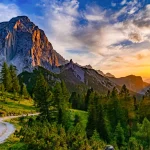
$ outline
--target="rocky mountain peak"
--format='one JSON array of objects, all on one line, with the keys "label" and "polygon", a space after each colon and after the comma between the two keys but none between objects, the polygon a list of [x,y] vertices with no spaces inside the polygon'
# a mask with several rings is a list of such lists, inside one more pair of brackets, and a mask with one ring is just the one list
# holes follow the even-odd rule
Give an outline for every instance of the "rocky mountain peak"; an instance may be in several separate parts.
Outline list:
[{"label": "rocky mountain peak", "polygon": [[105,75],[106,77],[110,77],[115,78],[115,76],[110,73],[106,73]]},{"label": "rocky mountain peak", "polygon": [[12,18],[10,21],[6,22],[0,23],[0,53],[1,57],[0,61],[1,65],[3,61],[5,61],[9,63],[11,63],[16,66],[20,73],[24,70],[26,70],[30,71],[36,66],[41,66],[47,69],[52,71],[53,69],[54,68],[65,63],[66,63],[65,59],[54,50],[52,45],[48,40],[43,30],[40,29],[32,22],[30,20],[27,16],[17,16],[19,17]]},{"label": "rocky mountain peak", "polygon": [[29,18],[26,16],[20,16],[12,18],[9,22],[11,23],[15,23],[15,22],[19,21],[23,23],[27,23],[31,22]]},{"label": "rocky mountain peak", "polygon": [[84,68],[91,69],[93,69],[91,65],[90,64],[85,66],[84,67]]}]

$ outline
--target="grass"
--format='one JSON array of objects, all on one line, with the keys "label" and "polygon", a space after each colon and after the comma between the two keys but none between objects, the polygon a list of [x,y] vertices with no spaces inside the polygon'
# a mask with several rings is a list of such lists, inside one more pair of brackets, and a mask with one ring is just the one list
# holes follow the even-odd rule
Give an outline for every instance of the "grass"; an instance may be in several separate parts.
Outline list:
[{"label": "grass", "polygon": [[17,95],[16,97],[15,95],[10,93],[6,93],[4,94],[0,93],[1,97],[0,95],[0,116],[16,115],[18,115],[32,113],[36,112],[36,110],[34,106],[34,103],[32,99],[27,99],[21,98]]},{"label": "grass", "polygon": [[86,128],[86,126],[88,118],[88,113],[85,111],[78,110],[72,109],[70,109],[71,114],[70,112],[70,114],[72,119],[70,120],[74,120],[76,114],[77,115],[81,118],[80,119],[81,123],[84,129]]}]

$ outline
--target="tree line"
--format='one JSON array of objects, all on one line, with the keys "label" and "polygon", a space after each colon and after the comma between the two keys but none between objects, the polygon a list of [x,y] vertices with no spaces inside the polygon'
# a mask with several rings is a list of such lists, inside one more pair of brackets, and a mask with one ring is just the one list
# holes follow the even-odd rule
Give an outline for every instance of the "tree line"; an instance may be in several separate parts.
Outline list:
[{"label": "tree line", "polygon": [[[149,111],[145,112],[145,105],[150,100],[148,91],[141,101],[138,101],[135,96],[130,95],[129,91],[124,84],[119,92],[115,87],[112,91],[108,91],[108,95],[101,95],[95,92],[92,88],[88,90],[85,95],[80,95],[74,92],[71,95],[68,91],[64,82],[57,82],[53,88],[47,82],[42,74],[38,75],[36,84],[33,91],[33,95],[36,105],[41,112],[40,116],[35,119],[28,120],[28,125],[26,124],[26,128],[23,127],[18,135],[22,137],[24,142],[28,144],[28,148],[35,149],[69,149],[73,150],[78,149],[93,149],[97,150],[99,149],[103,149],[105,145],[112,144],[115,148],[120,150],[123,149],[135,150],[150,149],[150,130]],[[81,121],[80,116],[76,115],[72,121],[69,111],[71,108],[81,110],[87,111],[88,118],[85,130]],[[32,142],[29,132],[34,134],[34,139]]]},{"label": "tree line", "polygon": [[25,97],[26,98],[30,97],[29,96],[26,86],[23,82],[20,82],[17,76],[17,71],[16,67],[11,64],[12,65],[8,65],[5,61],[2,66],[0,77],[0,88],[2,92],[3,95],[5,91],[6,92],[10,92],[12,93],[21,95]]}]

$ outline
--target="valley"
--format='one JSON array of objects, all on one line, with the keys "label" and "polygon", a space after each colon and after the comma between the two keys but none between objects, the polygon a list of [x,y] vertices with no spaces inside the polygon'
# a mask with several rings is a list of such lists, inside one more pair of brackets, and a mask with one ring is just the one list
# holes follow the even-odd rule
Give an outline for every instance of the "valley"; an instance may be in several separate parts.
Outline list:
[{"label": "valley", "polygon": [[[55,51],[51,43],[44,32],[26,16],[20,16],[10,19],[9,21],[0,23],[0,91],[0,144],[0,150],[46,150],[50,149],[55,150],[103,150],[111,144],[117,150],[139,150],[143,149],[146,150],[150,149],[150,84],[143,81],[142,77],[133,75],[117,78],[109,72],[105,74],[100,70],[95,70],[89,65],[83,66],[75,62],[71,59],[70,61],[64,59],[59,53]],[[3,122],[6,118],[8,122]]]}]

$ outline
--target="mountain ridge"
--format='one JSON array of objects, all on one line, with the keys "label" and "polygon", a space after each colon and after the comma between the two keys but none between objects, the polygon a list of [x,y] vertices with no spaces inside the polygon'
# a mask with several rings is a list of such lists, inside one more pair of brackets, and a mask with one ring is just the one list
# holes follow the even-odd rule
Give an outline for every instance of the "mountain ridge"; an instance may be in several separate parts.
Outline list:
[{"label": "mountain ridge", "polygon": [[[63,76],[62,79],[65,79],[68,84],[75,83],[75,82],[83,84],[90,88],[94,88],[95,90],[99,92],[107,93],[108,90],[112,90],[115,86],[119,87],[123,85],[123,84],[127,84],[127,86],[131,91],[138,92],[143,89],[147,88],[148,84],[144,83],[140,77],[138,77],[138,81],[140,81],[136,84],[140,84],[139,88],[133,89],[136,85],[133,85],[135,76],[133,80],[128,77],[124,78],[123,77],[119,79],[115,78],[115,76],[110,73],[105,74],[99,70],[94,70],[91,65],[82,66],[78,64],[73,62],[73,60],[68,61],[63,58],[59,53],[55,51],[52,45],[48,40],[43,30],[39,29],[27,16],[20,16],[12,18],[10,21],[0,23],[0,56],[1,54],[0,62],[0,66],[5,61],[9,64],[15,65],[20,73],[25,71],[32,72],[39,66],[40,66],[52,72],[60,75],[60,77]],[[65,77],[71,80],[73,81],[66,80]],[[130,80],[130,84],[129,81]]]},{"label": "mountain ridge", "polygon": [[124,84],[126,85],[128,89],[141,94],[144,94],[149,87],[150,89],[150,84],[143,81],[143,80],[141,76],[129,75],[125,77],[116,78],[112,77],[109,77],[110,80],[120,86],[124,85]]},{"label": "mountain ridge", "polygon": [[14,64],[20,72],[24,71],[25,70],[32,71],[33,67],[37,66],[41,66],[50,70],[52,70],[56,67],[65,63],[66,63],[66,60],[59,54],[54,50],[52,45],[48,40],[43,30],[40,29],[32,22],[30,20],[27,16],[19,16],[13,18],[9,21],[0,23],[0,52],[1,58],[0,62],[6,61],[6,62]]}]

